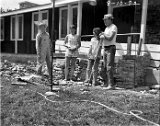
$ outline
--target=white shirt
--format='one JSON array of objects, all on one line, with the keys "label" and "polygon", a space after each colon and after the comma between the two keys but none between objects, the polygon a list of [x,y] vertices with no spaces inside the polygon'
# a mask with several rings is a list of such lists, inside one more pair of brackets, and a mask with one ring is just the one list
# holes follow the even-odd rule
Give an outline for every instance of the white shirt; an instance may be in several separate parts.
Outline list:
[{"label": "white shirt", "polygon": [[[94,59],[97,55],[98,51],[99,48],[97,47],[102,46],[102,44],[100,40],[96,40],[98,39],[94,37],[91,39],[91,44],[90,45],[92,48],[91,53],[93,54],[91,54]],[[99,58],[101,55],[101,53],[99,53],[98,56]]]},{"label": "white shirt", "polygon": [[112,37],[110,36],[114,33],[112,32],[116,32],[116,33],[112,40],[111,41],[107,40],[104,38],[103,42],[103,46],[117,45],[116,44],[117,30],[117,26],[113,24],[109,25],[111,26],[106,27],[105,31],[104,32],[108,37]]},{"label": "white shirt", "polygon": [[[73,47],[71,48],[76,47],[77,47],[78,43],[79,36],[77,35],[68,34],[66,37],[68,38],[68,40],[66,44],[68,47]],[[76,57],[79,55],[78,50],[78,49],[74,51],[70,51],[67,47],[66,50],[65,56]]]}]

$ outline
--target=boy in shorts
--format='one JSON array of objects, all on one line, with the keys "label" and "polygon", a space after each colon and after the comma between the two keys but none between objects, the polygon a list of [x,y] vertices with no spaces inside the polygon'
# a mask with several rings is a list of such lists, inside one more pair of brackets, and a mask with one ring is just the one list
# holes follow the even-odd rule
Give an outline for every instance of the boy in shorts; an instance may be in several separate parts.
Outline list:
[{"label": "boy in shorts", "polygon": [[[65,45],[66,49],[65,58],[65,81],[72,80],[72,79],[74,72],[76,60],[78,56],[79,55],[78,50],[81,46],[81,41],[80,36],[76,34],[76,29],[75,25],[71,25],[70,28],[70,34],[68,34],[65,38]],[[70,73],[70,78],[69,75],[69,67],[71,68]]]},{"label": "boy in shorts", "polygon": [[[91,39],[91,43],[88,55],[89,56],[87,69],[86,75],[86,79],[85,82],[89,82],[89,83],[91,82],[93,87],[94,86],[95,86],[97,82],[96,79],[97,81],[98,68],[101,57],[101,53],[102,43],[100,40],[99,35],[101,33],[101,29],[98,27],[93,29],[93,34],[95,36]],[[92,76],[91,74],[92,71]],[[92,78],[92,83],[91,81]]]}]

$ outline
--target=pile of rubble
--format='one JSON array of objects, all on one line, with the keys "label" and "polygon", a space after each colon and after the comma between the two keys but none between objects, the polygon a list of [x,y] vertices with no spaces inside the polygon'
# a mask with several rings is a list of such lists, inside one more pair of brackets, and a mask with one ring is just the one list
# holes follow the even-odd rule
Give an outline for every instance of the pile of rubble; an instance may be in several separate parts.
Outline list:
[{"label": "pile of rubble", "polygon": [[[49,78],[46,65],[44,66],[43,71],[44,75],[41,79],[41,77],[34,76],[36,75],[36,62],[32,62],[28,61],[28,63],[24,64],[17,63],[13,63],[6,60],[3,62],[1,62],[0,69],[0,76],[5,79],[9,80],[14,84],[20,84],[18,83],[26,85],[26,83],[19,82],[19,79],[27,79],[31,82],[40,84],[45,85],[50,85]],[[134,77],[138,78],[139,77],[138,76],[133,74],[134,71],[135,73],[135,61],[123,59],[124,60],[120,60],[118,65],[121,65],[116,69],[118,69],[118,73],[115,74],[119,76],[120,76],[123,81],[121,82],[116,82],[118,87],[127,88],[133,88],[135,85],[134,81],[135,81]],[[87,62],[86,60],[78,60],[76,64],[76,67],[74,73],[74,81],[77,81],[77,85],[79,82],[83,82],[85,79],[86,74]],[[64,63],[64,59],[62,63],[57,62],[53,64],[53,80],[54,84],[59,84],[64,78],[64,70],[65,66]],[[104,65],[100,64],[99,71],[98,80],[100,85],[103,85],[103,79],[102,79],[105,75],[103,71],[103,66]],[[159,91],[158,90],[153,90],[150,92],[154,93]],[[152,89],[159,89],[160,87],[153,87]],[[148,91],[150,90],[151,88],[148,88]],[[146,90],[144,90],[146,94],[147,90]],[[138,79],[136,80],[138,84]],[[142,88],[141,92],[143,93]],[[136,67],[139,65],[138,63]],[[141,66],[141,68],[145,68],[143,67]]]},{"label": "pile of rubble", "polygon": [[[6,60],[3,60],[5,61],[1,63],[0,70],[0,76],[8,80],[12,80],[10,81],[14,82],[20,78],[23,77],[28,77],[29,81],[35,82],[37,83],[44,84],[48,85],[50,82],[49,83],[49,78],[47,68],[45,64],[42,70],[43,72],[43,76],[44,77],[40,78],[36,76],[32,76],[36,74],[36,62],[27,61],[29,62],[25,64],[15,63],[13,63]],[[85,71],[87,66],[86,62],[81,61],[76,63],[76,68],[74,74],[74,78],[72,78],[76,81],[83,81],[85,78]],[[64,65],[64,60],[63,63],[59,64],[59,62],[53,64],[53,80],[56,85],[57,81],[65,79],[64,78],[64,70],[65,66]]]}]

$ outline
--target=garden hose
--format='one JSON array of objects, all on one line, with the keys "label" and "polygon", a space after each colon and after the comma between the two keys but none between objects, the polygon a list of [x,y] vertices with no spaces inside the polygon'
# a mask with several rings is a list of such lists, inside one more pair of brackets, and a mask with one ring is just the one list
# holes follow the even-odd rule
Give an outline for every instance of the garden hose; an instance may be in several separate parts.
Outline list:
[{"label": "garden hose", "polygon": [[[64,103],[77,102],[88,102],[92,103],[97,104],[108,109],[109,110],[119,114],[128,116],[132,116],[136,117],[136,118],[141,120],[145,122],[147,122],[155,126],[160,126],[159,124],[143,118],[144,117],[138,116],[141,115],[143,112],[139,110],[130,110],[129,113],[125,113],[117,110],[106,105],[102,103],[90,100],[79,100],[65,101],[55,101],[51,100],[46,96],[39,92],[36,92],[36,93],[40,95],[45,99],[48,101],[52,102],[53,103],[61,103],[66,102]],[[34,92],[36,91],[30,90],[33,92]],[[57,94],[56,96],[58,96]]]}]

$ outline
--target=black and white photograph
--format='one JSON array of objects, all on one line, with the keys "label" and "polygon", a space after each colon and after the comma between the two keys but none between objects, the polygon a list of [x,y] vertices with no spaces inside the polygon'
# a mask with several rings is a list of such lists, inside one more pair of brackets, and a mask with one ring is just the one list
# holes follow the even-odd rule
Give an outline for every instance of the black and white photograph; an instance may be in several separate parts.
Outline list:
[{"label": "black and white photograph", "polygon": [[0,0],[0,71],[0,125],[3,126],[160,126],[160,0]]}]

